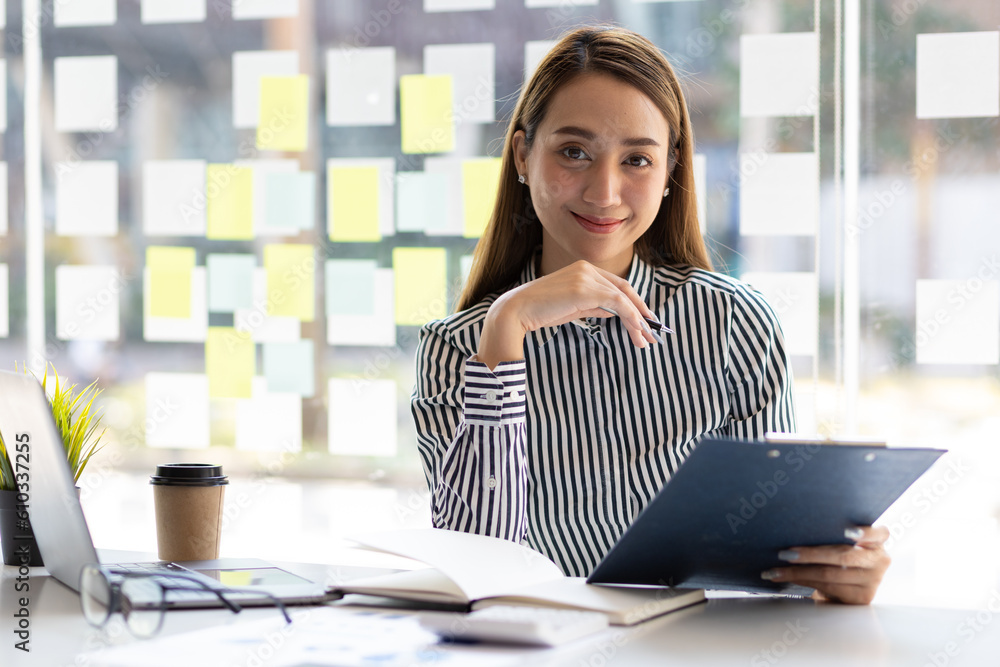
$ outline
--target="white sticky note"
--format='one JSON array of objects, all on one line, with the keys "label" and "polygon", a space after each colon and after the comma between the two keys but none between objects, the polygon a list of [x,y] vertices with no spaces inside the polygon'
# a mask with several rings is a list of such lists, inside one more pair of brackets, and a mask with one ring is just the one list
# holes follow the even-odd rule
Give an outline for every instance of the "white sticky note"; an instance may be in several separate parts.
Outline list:
[{"label": "white sticky note", "polygon": [[128,279],[116,266],[64,265],[56,266],[56,336],[64,340],[91,340],[116,341],[120,338],[119,317],[119,303],[121,294],[127,285]]},{"label": "white sticky note", "polygon": [[0,28],[6,27],[6,0],[0,0]]},{"label": "white sticky note", "polygon": [[56,183],[56,234],[66,236],[115,236],[118,231],[118,163],[114,161],[80,161],[73,163],[55,163]]},{"label": "white sticky note", "polygon": [[209,254],[206,259],[206,266],[208,285],[208,311],[213,312],[234,312],[240,309],[248,309],[253,307],[253,278],[256,267],[256,257],[252,254]]},{"label": "white sticky note", "polygon": [[57,131],[64,132],[94,131],[111,132],[118,127],[117,102],[118,93],[117,76],[117,58],[113,56],[89,56],[85,57],[62,57],[54,59],[54,71],[55,125]]},{"label": "white sticky note", "polygon": [[458,122],[493,122],[495,118],[495,48],[493,43],[430,45],[424,47],[424,73],[430,75],[452,75],[453,107],[454,116]]},{"label": "white sticky note", "polygon": [[5,338],[9,336],[9,272],[7,264],[0,264],[0,337]]},{"label": "white sticky note", "polygon": [[396,176],[396,231],[422,232],[428,235],[435,235],[445,230],[447,221],[446,208],[448,204],[448,187],[447,176],[443,173],[411,172],[398,172]]},{"label": "white sticky note", "polygon": [[331,126],[371,126],[394,125],[396,121],[396,72],[395,61],[396,55],[394,47],[369,47],[362,49],[332,49],[327,52],[327,94],[326,123]]},{"label": "white sticky note", "polygon": [[446,187],[445,198],[445,206],[436,213],[439,219],[435,234],[449,236],[463,236],[465,228],[464,217],[463,194],[462,160],[448,157],[427,157],[424,161],[424,171],[429,174],[439,174],[444,177]]},{"label": "white sticky note", "polygon": [[704,234],[707,228],[707,157],[703,154],[695,154],[693,157],[693,167],[697,204],[698,219],[701,232]]},{"label": "white sticky note", "polygon": [[298,16],[298,0],[235,0],[231,3],[233,20],[248,20],[270,18],[291,17]]},{"label": "white sticky note", "polygon": [[489,10],[493,9],[495,0],[424,0],[424,12],[436,12],[468,11],[477,10]]},{"label": "white sticky note", "polygon": [[186,22],[203,22],[206,18],[206,0],[141,0],[141,22],[145,24],[175,23]]},{"label": "white sticky note", "polygon": [[961,280],[918,280],[916,284],[916,316],[915,339],[917,364],[1000,364],[1000,280],[973,277]]},{"label": "white sticky note", "polygon": [[375,279],[378,268],[376,260],[329,259],[325,263],[324,271],[325,277],[325,291],[326,311],[328,315],[373,315],[375,311]]},{"label": "white sticky note", "polygon": [[55,27],[111,25],[116,22],[117,14],[117,0],[57,0],[53,3],[54,13],[53,18]]},{"label": "white sticky note", "polygon": [[468,278],[470,274],[473,263],[474,257],[473,255],[464,255],[460,257],[460,271],[463,288],[468,281]]},{"label": "white sticky note", "polygon": [[807,116],[816,114],[819,97],[819,48],[818,35],[814,32],[804,33],[757,34],[742,35],[740,39],[740,110],[743,117],[768,116]]},{"label": "white sticky note", "polygon": [[210,446],[209,384],[207,375],[194,373],[147,373],[145,380],[146,406],[145,427],[145,443],[147,447],[159,448],[203,449]]},{"label": "white sticky note", "polygon": [[259,120],[261,87],[260,78],[266,76],[293,76],[299,74],[299,60],[297,51],[248,51],[234,53],[232,59],[232,68],[233,124],[235,128],[256,128]]},{"label": "white sticky note", "polygon": [[264,219],[258,229],[258,234],[267,234],[277,229],[286,235],[297,235],[300,230],[310,230],[315,228],[316,218],[316,174],[312,172],[284,172],[276,171],[265,174],[263,187],[264,193]]},{"label": "white sticky note", "polygon": [[204,342],[207,336],[208,326],[208,315],[205,267],[196,266],[191,270],[191,318],[156,317],[150,316],[150,270],[144,269],[143,273],[143,336],[146,341],[170,342]]},{"label": "white sticky note", "polygon": [[599,4],[597,0],[565,0],[525,0],[525,8],[540,8],[557,7],[559,8],[585,6],[591,6]]},{"label": "white sticky note", "polygon": [[750,272],[742,275],[741,279],[749,284],[762,294],[776,314],[781,325],[788,354],[816,356],[818,347],[819,296],[816,273],[808,272]]},{"label": "white sticky note", "polygon": [[[378,172],[378,227],[382,236],[391,236],[395,234],[394,195],[395,171],[395,158],[333,158],[327,160],[327,173],[335,169],[360,167],[365,168],[375,167]],[[331,229],[329,215],[335,210],[331,200],[328,204],[328,238]]]},{"label": "white sticky note", "polygon": [[916,116],[921,118],[992,117],[1000,116],[1000,31],[926,34],[917,34],[916,71]]},{"label": "white sticky note", "polygon": [[143,166],[143,232],[149,236],[204,236],[206,232],[206,185],[207,163],[203,160],[168,160],[164,161],[147,161]]},{"label": "white sticky note", "polygon": [[252,381],[252,395],[250,399],[237,399],[235,443],[238,450],[253,451],[288,452],[292,453],[301,451],[302,439],[302,399],[300,395],[272,391],[265,378],[255,377]]},{"label": "white sticky note", "polygon": [[0,58],[0,131],[6,131],[7,127],[7,95],[6,91],[7,83],[7,71],[6,60]]},{"label": "white sticky note", "polygon": [[289,342],[271,342],[263,344],[263,372],[269,391],[284,393],[291,393],[307,398],[315,395],[313,341],[309,339]]},{"label": "white sticky note", "polygon": [[818,227],[819,215],[819,170],[817,156],[813,153],[746,153],[740,155],[740,233],[747,235],[814,235]]},{"label": "white sticky note", "polygon": [[293,342],[301,339],[301,321],[298,317],[270,315],[271,307],[268,301],[267,278],[267,269],[258,266],[253,273],[253,292],[252,307],[244,309],[237,309],[234,314],[234,326],[238,333],[249,333],[255,343],[280,342]]},{"label": "white sticky note", "polygon": [[8,230],[8,167],[6,162],[0,162],[0,236],[6,235]]},{"label": "white sticky note", "polygon": [[525,42],[524,51],[524,81],[526,82],[530,80],[541,61],[548,53],[557,42],[553,40],[540,40],[538,41],[529,41]]},{"label": "white sticky note", "polygon": [[[267,179],[270,174],[297,172],[299,163],[297,159],[261,159],[257,160],[238,160],[233,163],[237,166],[252,168],[253,212],[252,221],[255,236],[286,235],[290,233],[287,227],[267,225],[268,214]],[[297,234],[294,230],[291,234]]]},{"label": "white sticky note", "polygon": [[327,343],[331,345],[392,347],[396,345],[394,277],[392,269],[376,269],[374,279],[373,314],[343,314],[327,313]]},{"label": "white sticky note", "polygon": [[388,457],[395,456],[397,451],[398,425],[397,392],[396,381],[389,379],[346,378],[330,378],[328,386],[329,416],[328,433],[328,449],[331,454]]}]

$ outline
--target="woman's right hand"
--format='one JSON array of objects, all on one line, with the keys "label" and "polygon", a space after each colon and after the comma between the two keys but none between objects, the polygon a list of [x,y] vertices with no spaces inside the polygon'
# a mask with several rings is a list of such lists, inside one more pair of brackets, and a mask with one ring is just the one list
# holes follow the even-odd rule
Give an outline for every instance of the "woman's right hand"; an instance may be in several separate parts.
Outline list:
[{"label": "woman's right hand", "polygon": [[550,274],[520,286],[500,296],[492,305],[485,318],[477,359],[492,368],[501,362],[523,359],[523,339],[528,332],[549,326],[557,326],[580,318],[593,317],[609,318],[615,316],[601,307],[615,311],[627,327],[632,342],[641,349],[656,341],[643,317],[655,317],[627,280],[581,260]]}]

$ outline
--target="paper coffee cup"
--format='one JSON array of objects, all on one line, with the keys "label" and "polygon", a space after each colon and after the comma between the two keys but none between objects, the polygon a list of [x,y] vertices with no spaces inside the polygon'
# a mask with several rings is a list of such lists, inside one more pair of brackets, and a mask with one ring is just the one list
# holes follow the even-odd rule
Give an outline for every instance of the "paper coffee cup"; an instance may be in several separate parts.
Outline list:
[{"label": "paper coffee cup", "polygon": [[217,559],[219,555],[223,509],[224,486],[229,482],[219,465],[191,463],[157,465],[156,474],[149,479],[153,488],[157,530],[158,556],[161,560],[180,561],[205,560]]}]

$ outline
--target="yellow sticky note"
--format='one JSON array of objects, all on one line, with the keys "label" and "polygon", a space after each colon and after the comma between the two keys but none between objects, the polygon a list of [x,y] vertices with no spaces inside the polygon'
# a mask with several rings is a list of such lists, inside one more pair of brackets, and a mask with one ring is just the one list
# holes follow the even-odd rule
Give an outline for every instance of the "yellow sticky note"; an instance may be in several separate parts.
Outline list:
[{"label": "yellow sticky note", "polygon": [[259,114],[256,139],[257,148],[268,150],[287,151],[305,151],[307,146],[309,118],[309,77],[305,75],[279,77],[265,76],[260,78],[260,95]]},{"label": "yellow sticky note", "polygon": [[447,313],[446,254],[445,248],[394,248],[393,253],[393,262],[395,289],[395,318],[397,324],[421,326],[431,320],[444,317]]},{"label": "yellow sticky note", "polygon": [[401,139],[403,153],[435,153],[452,151],[455,147],[455,135],[453,107],[453,83],[451,75],[408,75],[400,77]]},{"label": "yellow sticky note", "polygon": [[191,318],[191,289],[192,271],[196,261],[195,249],[188,247],[162,246],[149,246],[146,250],[146,267],[150,273],[150,316],[187,319]]},{"label": "yellow sticky note", "polygon": [[377,167],[336,167],[328,169],[328,227],[330,239],[334,241],[349,242],[376,242],[382,239],[379,224],[380,213],[379,202],[379,171]]},{"label": "yellow sticky note", "polygon": [[481,238],[492,212],[496,198],[500,175],[501,158],[487,158],[463,161],[462,168],[464,220],[464,238]]},{"label": "yellow sticky note", "polygon": [[207,184],[206,188],[207,208],[207,238],[221,240],[253,240],[253,170],[248,167],[238,167],[231,164],[208,164],[207,169]]},{"label": "yellow sticky note", "polygon": [[234,327],[209,327],[205,345],[206,372],[209,383],[209,396],[213,398],[250,398],[252,381],[255,373],[256,361],[256,352],[255,345],[250,334],[245,332],[238,332]]},{"label": "yellow sticky note", "polygon": [[267,303],[270,315],[294,317],[302,321],[313,321],[315,316],[315,276],[316,262],[313,245],[304,244],[273,244],[264,247],[264,265],[267,276]]}]

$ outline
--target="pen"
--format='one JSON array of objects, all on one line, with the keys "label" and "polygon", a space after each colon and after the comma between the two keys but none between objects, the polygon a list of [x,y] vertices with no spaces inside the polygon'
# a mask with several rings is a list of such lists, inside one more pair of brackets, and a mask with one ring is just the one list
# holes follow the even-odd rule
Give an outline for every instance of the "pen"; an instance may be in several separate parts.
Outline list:
[{"label": "pen", "polygon": [[[653,318],[644,317],[643,318],[653,331],[658,331],[672,334],[674,331],[657,320]],[[615,310],[606,307],[600,306],[598,308],[618,317],[621,317]]]}]

